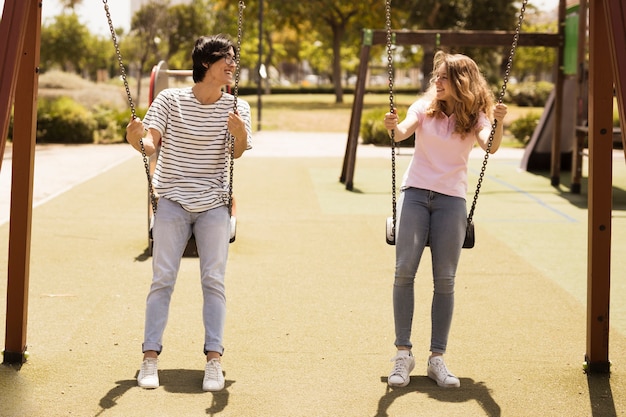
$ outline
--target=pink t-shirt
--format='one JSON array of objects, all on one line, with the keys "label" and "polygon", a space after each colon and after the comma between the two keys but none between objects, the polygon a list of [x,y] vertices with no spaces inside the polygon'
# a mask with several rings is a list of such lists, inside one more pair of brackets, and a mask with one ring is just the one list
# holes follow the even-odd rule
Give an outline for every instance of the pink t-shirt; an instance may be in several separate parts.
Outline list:
[{"label": "pink t-shirt", "polygon": [[463,139],[460,134],[454,132],[456,116],[430,117],[426,116],[426,112],[429,102],[421,99],[411,105],[408,112],[416,115],[418,122],[416,132],[415,148],[413,157],[403,179],[402,189],[410,187],[425,189],[451,196],[466,198],[467,190],[467,165],[470,152],[477,140],[477,133],[484,127],[490,127],[491,124],[484,113],[480,114],[476,128],[473,133],[466,134]]}]

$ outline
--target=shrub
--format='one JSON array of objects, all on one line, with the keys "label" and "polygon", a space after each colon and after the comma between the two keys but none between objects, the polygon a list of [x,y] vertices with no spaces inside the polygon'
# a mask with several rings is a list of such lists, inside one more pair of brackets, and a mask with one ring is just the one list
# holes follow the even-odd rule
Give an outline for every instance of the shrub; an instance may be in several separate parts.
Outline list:
[{"label": "shrub", "polygon": [[[363,144],[373,144],[379,146],[390,146],[390,137],[384,125],[384,117],[388,110],[384,108],[376,108],[362,113],[361,126],[360,131]],[[412,136],[401,142],[397,143],[397,146],[408,147],[414,146],[414,134]],[[406,113],[406,109],[399,109],[398,113],[402,119],[402,113]]]},{"label": "shrub", "polygon": [[510,102],[522,107],[545,107],[548,97],[554,88],[553,83],[542,81],[540,82],[526,82],[513,85],[510,86],[507,91],[507,102],[510,98]]},{"label": "shrub", "polygon": [[[130,109],[119,110],[104,106],[96,106],[92,111],[94,118],[97,123],[97,129],[94,134],[94,143],[119,143],[124,142],[124,136],[126,127],[130,119],[131,115]],[[136,115],[143,119],[147,110],[146,108],[136,108]]]},{"label": "shrub", "polygon": [[38,102],[37,139],[37,143],[93,143],[94,139],[94,132],[97,127],[97,123],[90,112],[83,106],[68,97],[59,97],[54,99],[40,98]]},{"label": "shrub", "polygon": [[540,117],[539,113],[531,111],[512,122],[509,128],[510,131],[517,140],[525,146],[530,140],[536,127],[537,127]]}]

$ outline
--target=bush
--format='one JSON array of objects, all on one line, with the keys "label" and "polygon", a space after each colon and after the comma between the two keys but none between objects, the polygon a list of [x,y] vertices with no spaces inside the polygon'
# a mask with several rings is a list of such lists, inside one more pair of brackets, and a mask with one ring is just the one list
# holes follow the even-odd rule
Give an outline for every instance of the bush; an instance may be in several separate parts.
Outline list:
[{"label": "bush", "polygon": [[[362,116],[360,129],[362,141],[363,144],[373,144],[379,146],[390,146],[390,137],[384,125],[384,117],[388,110],[384,108],[378,108],[363,112]],[[404,141],[397,143],[397,146],[406,147],[414,147],[414,134]],[[406,109],[399,109],[398,113],[401,118],[403,113],[406,113]]]},{"label": "bush", "polygon": [[509,128],[510,131],[517,140],[524,145],[528,144],[538,124],[540,118],[540,114],[532,111],[512,122]]},{"label": "bush", "polygon": [[85,107],[68,97],[59,97],[54,99],[40,98],[38,102],[37,139],[37,143],[93,143],[94,139],[94,133],[97,127],[97,122],[92,115]]},{"label": "bush", "polygon": [[[97,123],[97,128],[94,134],[94,143],[120,143],[124,141],[124,136],[126,127],[131,117],[131,113],[130,109],[119,110],[110,108],[105,106],[97,106],[92,110],[93,116]],[[136,108],[136,115],[142,119],[147,111],[146,107],[142,109]]]},{"label": "bush", "polygon": [[513,103],[522,107],[544,107],[548,98],[555,86],[551,83],[543,81],[539,82],[526,82],[508,86],[506,102],[509,100]]}]

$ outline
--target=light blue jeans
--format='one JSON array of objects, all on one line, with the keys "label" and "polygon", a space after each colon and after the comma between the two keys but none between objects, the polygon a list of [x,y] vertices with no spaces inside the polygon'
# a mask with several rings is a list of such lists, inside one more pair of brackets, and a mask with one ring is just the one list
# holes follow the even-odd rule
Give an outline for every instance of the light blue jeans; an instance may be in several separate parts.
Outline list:
[{"label": "light blue jeans", "polygon": [[393,294],[394,317],[396,338],[395,345],[412,347],[411,334],[414,309],[414,282],[417,271],[429,234],[434,288],[431,309],[431,337],[430,348],[432,352],[445,353],[453,314],[455,277],[466,230],[466,220],[467,212],[465,199],[454,197],[423,189],[409,188],[402,192],[399,202],[400,209],[397,220],[396,241],[396,264]]},{"label": "light blue jeans", "polygon": [[205,354],[210,351],[223,354],[223,336],[225,317],[225,287],[224,282],[230,235],[230,220],[227,206],[221,206],[201,213],[192,213],[187,211],[179,204],[162,197],[159,201],[153,228],[153,278],[146,304],[145,330],[144,341],[142,346],[143,352],[150,350],[160,353],[162,349],[162,338],[167,322],[170,303],[180,265],[181,259],[191,234],[195,237],[199,258],[202,290],[203,294],[203,321],[205,330],[204,345]]}]

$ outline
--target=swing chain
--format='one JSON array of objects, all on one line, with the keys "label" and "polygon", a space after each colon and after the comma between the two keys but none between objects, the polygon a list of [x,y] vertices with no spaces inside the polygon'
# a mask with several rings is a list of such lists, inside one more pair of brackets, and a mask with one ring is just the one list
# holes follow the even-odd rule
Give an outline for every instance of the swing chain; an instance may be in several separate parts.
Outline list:
[{"label": "swing chain", "polygon": [[[238,6],[238,24],[237,43],[235,53],[236,69],[233,93],[234,99],[233,112],[237,113],[238,99],[238,91],[240,76],[240,62],[243,28],[243,12],[245,8],[245,4],[243,0],[240,0]],[[229,215],[232,216],[233,198],[234,161],[235,141],[234,135],[230,134],[227,129],[227,136],[229,136],[229,140],[227,142],[230,148],[229,153],[229,175],[228,198],[228,203]]]},{"label": "swing chain", "polygon": [[[112,20],[108,4],[108,0],[102,0],[104,7],[109,27],[117,58],[121,76],[123,81],[131,113],[133,119],[137,118],[135,106],[132,98],[125,68],[123,62],[122,55],[120,50],[118,41]],[[142,138],[139,142],[144,165],[145,170],[148,182],[151,204],[153,212],[153,217],[156,213],[157,207],[157,200],[153,189],[148,160]]]},{"label": "swing chain", "polygon": [[[394,102],[393,85],[394,81],[393,66],[393,51],[392,43],[393,37],[391,29],[391,0],[386,0],[385,8],[386,20],[387,61],[389,93],[389,101],[390,113],[395,113]],[[392,129],[390,133],[391,160],[392,166],[392,217],[393,221],[392,226],[392,235],[395,236],[396,226],[397,207],[396,192],[396,177],[395,173],[396,169],[396,154],[395,129]]]},{"label": "swing chain", "polygon": [[[523,0],[521,7],[520,13],[516,27],[515,32],[506,67],[502,85],[498,99],[498,103],[502,103],[505,95],[514,57],[518,44],[519,38],[528,0]],[[491,149],[498,121],[494,120],[491,130],[481,169],[477,183],[476,189],[468,216],[468,222],[471,224],[477,202],[478,197],[485,173],[489,156],[491,152]]]}]

